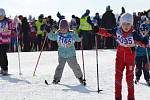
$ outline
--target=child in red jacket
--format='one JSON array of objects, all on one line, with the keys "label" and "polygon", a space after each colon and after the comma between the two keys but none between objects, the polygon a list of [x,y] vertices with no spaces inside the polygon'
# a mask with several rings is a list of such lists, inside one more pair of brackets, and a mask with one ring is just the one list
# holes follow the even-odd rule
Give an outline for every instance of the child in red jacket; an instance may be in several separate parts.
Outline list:
[{"label": "child in red jacket", "polygon": [[118,44],[116,56],[115,73],[115,100],[122,100],[122,84],[123,72],[126,67],[126,80],[128,88],[128,97],[127,95],[128,100],[135,100],[134,91],[134,83],[133,78],[134,80],[134,75],[135,57],[135,44],[137,41],[141,41],[137,43],[139,43],[144,42],[145,42],[143,38],[138,35],[133,29],[133,16],[131,14],[127,13],[126,13],[122,15],[120,19],[120,23],[121,23],[119,27],[118,28],[113,30],[113,33],[109,33],[104,29],[101,28],[97,34],[100,34],[106,37],[114,36],[115,37]]}]

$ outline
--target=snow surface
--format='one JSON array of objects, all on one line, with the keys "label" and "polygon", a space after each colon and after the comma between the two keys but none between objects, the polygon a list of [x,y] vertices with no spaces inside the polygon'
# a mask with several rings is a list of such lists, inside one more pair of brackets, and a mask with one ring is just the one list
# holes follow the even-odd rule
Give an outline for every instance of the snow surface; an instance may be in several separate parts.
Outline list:
[{"label": "snow surface", "polygon": [[[5,76],[0,76],[0,100],[114,100],[114,70],[116,50],[100,50],[98,51],[99,55],[99,65],[100,85],[100,89],[104,89],[101,93],[97,93],[97,88],[96,67],[96,55],[95,50],[91,50],[89,51],[84,51],[85,61],[86,78],[87,82],[87,86],[80,85],[78,81],[75,77],[72,71],[68,66],[68,64],[66,64],[62,78],[60,84],[58,85],[51,84],[50,86],[45,85],[44,80],[46,79],[50,83],[52,82],[55,69],[58,63],[58,58],[57,51],[50,51],[42,52],[42,54],[36,73],[36,77],[32,76],[34,70],[39,54],[39,52],[24,52],[20,53],[21,61],[21,68],[23,75],[19,77],[18,66],[18,58],[17,53],[8,53],[9,67],[9,73],[13,75]],[[145,81],[142,75],[141,80],[140,79],[141,84],[135,85],[135,94],[136,100],[150,100],[150,87],[145,86]],[[127,88],[125,79],[125,75],[124,74],[123,85],[123,91],[122,89],[123,96],[123,100],[127,100]],[[82,60],[81,51],[77,51],[77,59],[82,69]]]}]

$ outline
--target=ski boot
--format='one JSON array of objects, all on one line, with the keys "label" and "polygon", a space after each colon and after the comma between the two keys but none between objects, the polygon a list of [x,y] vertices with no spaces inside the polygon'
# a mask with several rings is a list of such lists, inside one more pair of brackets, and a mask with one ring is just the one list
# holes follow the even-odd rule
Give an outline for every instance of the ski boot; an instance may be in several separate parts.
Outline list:
[{"label": "ski boot", "polygon": [[79,80],[79,82],[85,86],[86,84],[85,79],[84,81],[82,77],[77,79]]},{"label": "ski boot", "polygon": [[0,74],[4,75],[2,76],[7,76],[8,74],[8,70],[5,70],[1,69],[0,72]]},{"label": "ski boot", "polygon": [[150,85],[150,80],[147,80],[146,82],[149,87]]},{"label": "ski boot", "polygon": [[135,98],[128,98],[128,100],[135,100]]},{"label": "ski boot", "polygon": [[135,83],[136,85],[139,81],[137,78],[135,81]]},{"label": "ski boot", "polygon": [[55,84],[57,84],[61,81],[59,80],[58,80],[54,79],[52,83]]},{"label": "ski boot", "polygon": [[120,97],[116,97],[115,100],[122,100],[122,98]]}]

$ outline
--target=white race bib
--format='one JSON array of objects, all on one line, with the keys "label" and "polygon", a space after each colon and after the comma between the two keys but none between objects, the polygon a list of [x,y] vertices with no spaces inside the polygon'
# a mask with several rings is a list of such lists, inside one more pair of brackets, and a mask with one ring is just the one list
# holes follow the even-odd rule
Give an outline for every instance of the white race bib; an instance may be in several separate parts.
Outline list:
[{"label": "white race bib", "polygon": [[0,31],[1,33],[9,31],[8,30],[8,23],[4,22],[1,22],[0,25]]},{"label": "white race bib", "polygon": [[133,36],[129,36],[125,38],[126,37],[124,37],[120,34],[116,33],[117,37],[117,40],[116,40],[119,44],[120,45],[126,47],[131,47],[135,46],[135,45],[134,41]]},{"label": "white race bib", "polygon": [[74,42],[72,35],[71,37],[71,35],[65,36],[58,35],[57,41],[59,46],[66,48],[70,48],[72,44],[73,46]]}]

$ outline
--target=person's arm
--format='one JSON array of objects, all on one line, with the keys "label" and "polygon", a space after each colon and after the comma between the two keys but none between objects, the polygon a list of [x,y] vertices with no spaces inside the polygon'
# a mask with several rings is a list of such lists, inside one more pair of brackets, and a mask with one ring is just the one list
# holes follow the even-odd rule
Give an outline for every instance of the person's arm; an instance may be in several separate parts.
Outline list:
[{"label": "person's arm", "polygon": [[49,32],[47,35],[48,35],[48,39],[53,41],[57,41],[57,35],[58,33]]},{"label": "person's arm", "polygon": [[[101,36],[108,37],[115,36],[116,34],[116,30],[118,29],[114,28],[116,29],[108,29],[95,27],[94,29],[96,34],[99,35],[103,35]],[[111,31],[110,32],[110,30],[111,30]],[[109,31],[109,32],[108,33],[108,31]]]},{"label": "person's arm", "polygon": [[73,34],[73,38],[76,42],[80,42],[81,40],[81,39],[78,35],[78,33],[74,32]]}]

